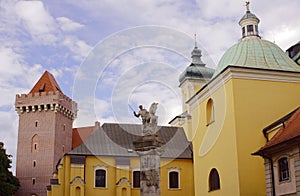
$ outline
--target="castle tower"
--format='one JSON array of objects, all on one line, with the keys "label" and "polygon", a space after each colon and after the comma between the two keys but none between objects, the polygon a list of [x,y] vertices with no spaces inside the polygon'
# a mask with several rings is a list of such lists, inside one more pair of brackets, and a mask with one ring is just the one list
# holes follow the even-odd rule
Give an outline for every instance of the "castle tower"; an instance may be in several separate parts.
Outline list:
[{"label": "castle tower", "polygon": [[77,112],[77,103],[73,101],[68,97],[64,95],[52,74],[47,71],[46,70],[39,80],[28,94],[16,95],[15,108],[19,116],[18,142],[16,174],[22,185],[16,195],[46,195],[46,188],[58,161],[65,153],[71,151],[72,137],[72,124]]}]

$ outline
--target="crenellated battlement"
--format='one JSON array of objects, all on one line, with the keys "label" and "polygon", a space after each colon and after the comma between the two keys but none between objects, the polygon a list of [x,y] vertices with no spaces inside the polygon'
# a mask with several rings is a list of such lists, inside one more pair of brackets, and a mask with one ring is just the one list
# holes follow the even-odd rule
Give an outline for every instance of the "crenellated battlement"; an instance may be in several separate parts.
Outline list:
[{"label": "crenellated battlement", "polygon": [[23,114],[25,112],[34,112],[49,111],[60,112],[66,116],[72,119],[75,119],[77,115],[77,103],[59,91],[51,91],[47,92],[38,92],[26,94],[17,94],[16,96],[15,109],[19,115]]},{"label": "crenellated battlement", "polygon": [[48,92],[38,92],[26,94],[18,94],[16,95],[16,99],[24,99],[34,97],[39,97],[39,98],[43,96],[50,96],[57,95],[57,94],[62,98],[69,102],[72,102],[72,99],[65,95],[59,91],[52,91]]}]

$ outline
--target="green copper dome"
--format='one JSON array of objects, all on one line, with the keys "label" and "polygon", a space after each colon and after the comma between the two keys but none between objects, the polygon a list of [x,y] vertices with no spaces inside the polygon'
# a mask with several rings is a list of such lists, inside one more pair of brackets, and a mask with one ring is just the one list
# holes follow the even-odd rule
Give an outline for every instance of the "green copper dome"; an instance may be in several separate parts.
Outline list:
[{"label": "green copper dome", "polygon": [[257,68],[266,69],[277,70],[292,71],[296,71],[300,72],[300,66],[299,66],[289,58],[287,54],[282,51],[277,45],[269,41],[263,40],[258,37],[252,37],[247,39],[243,39],[238,43],[229,48],[222,57],[218,65],[213,77],[217,75],[224,69],[228,66],[240,66]]}]

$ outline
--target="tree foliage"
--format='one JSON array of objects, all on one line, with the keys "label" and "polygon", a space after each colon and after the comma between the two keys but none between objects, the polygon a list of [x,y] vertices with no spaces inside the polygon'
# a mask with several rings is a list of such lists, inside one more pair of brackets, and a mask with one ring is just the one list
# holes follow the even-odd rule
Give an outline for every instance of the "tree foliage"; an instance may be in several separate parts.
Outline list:
[{"label": "tree foliage", "polygon": [[12,164],[11,158],[12,156],[6,154],[6,150],[4,149],[4,145],[1,141],[0,143],[0,195],[3,196],[10,196],[14,194],[18,189],[20,185],[19,181],[12,173],[9,169],[11,168],[11,162]]}]

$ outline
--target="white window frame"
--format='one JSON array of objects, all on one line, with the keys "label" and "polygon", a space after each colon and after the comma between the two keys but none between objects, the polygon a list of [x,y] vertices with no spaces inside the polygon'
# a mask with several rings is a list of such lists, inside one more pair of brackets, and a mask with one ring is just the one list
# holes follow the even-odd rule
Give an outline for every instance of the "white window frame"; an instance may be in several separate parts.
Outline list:
[{"label": "white window frame", "polygon": [[[181,179],[180,181],[181,171],[180,173],[181,169],[177,167],[171,167],[169,168],[168,169],[168,189],[171,190],[180,190],[181,188]],[[178,174],[178,188],[170,188],[170,172],[177,172]]]},{"label": "white window frame", "polygon": [[[94,188],[98,188],[102,189],[100,188],[104,189],[107,188],[107,184],[108,180],[107,175],[108,177],[107,172],[107,166],[105,165],[95,165],[94,168],[94,175],[93,173],[94,177],[93,179],[94,181]],[[96,170],[105,170],[105,187],[96,187]]]}]

